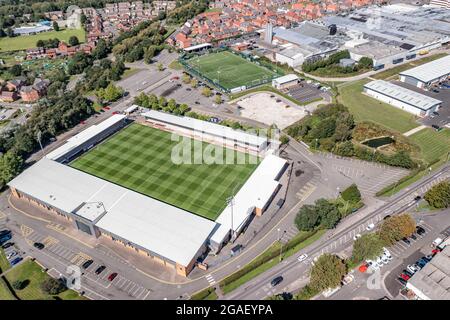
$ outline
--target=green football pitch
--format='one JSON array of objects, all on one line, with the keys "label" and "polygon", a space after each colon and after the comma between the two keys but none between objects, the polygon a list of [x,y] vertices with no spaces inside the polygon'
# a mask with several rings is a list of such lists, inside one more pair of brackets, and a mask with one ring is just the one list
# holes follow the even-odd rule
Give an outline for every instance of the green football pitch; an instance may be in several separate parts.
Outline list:
[{"label": "green football pitch", "polygon": [[276,74],[268,69],[267,69],[249,61],[237,55],[227,51],[222,51],[222,52],[206,54],[201,56],[192,58],[187,61],[188,65],[202,75],[210,80],[226,89],[230,89],[242,86],[247,86],[260,84],[262,80],[270,79]]},{"label": "green football pitch", "polygon": [[[70,165],[75,168],[183,209],[213,220],[217,217],[226,206],[226,200],[233,192],[237,192],[256,168],[255,159],[246,154],[246,164],[174,164],[171,159],[172,149],[178,142],[171,140],[171,133],[138,124],[132,124],[111,137],[74,161]],[[203,147],[208,145],[204,142]]]}]

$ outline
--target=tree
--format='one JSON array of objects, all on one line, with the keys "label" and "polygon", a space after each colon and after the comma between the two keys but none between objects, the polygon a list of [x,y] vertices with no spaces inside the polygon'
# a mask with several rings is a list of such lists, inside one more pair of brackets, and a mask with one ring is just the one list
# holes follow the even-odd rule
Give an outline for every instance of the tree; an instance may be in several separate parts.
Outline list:
[{"label": "tree", "polygon": [[5,31],[1,28],[0,29],[0,38],[6,37],[7,35]]},{"label": "tree", "polygon": [[210,97],[212,94],[211,89],[208,88],[208,87],[204,87],[206,88],[203,88],[202,93],[202,95],[206,97]]},{"label": "tree", "polygon": [[320,217],[321,217],[320,222],[321,226],[322,226],[327,229],[329,229],[334,228],[339,221],[341,217],[337,204],[336,204],[325,199],[318,199],[315,203],[316,210],[317,210]]},{"label": "tree", "polygon": [[193,88],[197,88],[198,86],[198,80],[194,78],[193,77],[191,81],[190,82],[190,83]]},{"label": "tree", "polygon": [[361,199],[361,194],[356,184],[352,184],[351,186],[344,190],[341,194],[342,199],[346,200],[344,201],[349,201],[353,203],[356,203],[360,201]]},{"label": "tree", "polygon": [[6,31],[7,36],[10,37],[14,37],[14,33],[11,27],[8,27]]},{"label": "tree", "polygon": [[353,249],[352,254],[351,261],[356,264],[361,262],[367,259],[373,259],[376,257],[380,256],[383,251],[383,242],[377,233],[368,233],[370,234],[365,234],[356,240],[353,245]]},{"label": "tree", "polygon": [[22,290],[31,282],[27,279],[25,280],[15,280],[12,284],[13,289],[17,290],[18,291]]},{"label": "tree", "polygon": [[105,89],[101,88],[98,90],[96,92],[97,97],[101,99],[108,102],[112,102],[117,100],[123,96],[123,91],[121,87],[116,86],[112,83],[110,83]]},{"label": "tree", "polygon": [[23,159],[15,152],[10,150],[3,154],[0,158],[0,190],[12,179],[21,171],[23,164]]},{"label": "tree", "polygon": [[402,215],[393,216],[383,221],[378,233],[379,237],[386,246],[392,245],[404,237],[408,237],[415,232],[416,228],[416,224],[413,218],[408,214],[400,214]]},{"label": "tree", "polygon": [[190,83],[191,81],[191,77],[187,74],[183,74],[182,78],[182,82],[186,84]]},{"label": "tree", "polygon": [[45,42],[41,39],[42,40],[38,40],[36,43],[36,46],[39,47],[44,47],[45,46]]},{"label": "tree", "polygon": [[58,32],[60,29],[58,24],[55,20],[52,24],[53,29]]},{"label": "tree", "polygon": [[47,278],[41,285],[41,289],[46,293],[52,295],[58,295],[58,294],[67,290],[67,288],[63,282],[63,281],[52,278]]},{"label": "tree", "polygon": [[295,219],[295,224],[298,230],[301,231],[310,231],[314,229],[320,222],[320,216],[314,205],[305,205],[300,208],[300,209]]},{"label": "tree", "polygon": [[217,104],[221,104],[223,101],[221,96],[220,95],[216,95],[214,99],[215,103]]},{"label": "tree", "polygon": [[107,56],[111,50],[110,48],[104,39],[99,39],[97,44],[96,47],[92,53],[92,56],[96,59],[98,60],[107,57]]},{"label": "tree", "polygon": [[367,57],[362,57],[358,62],[358,66],[364,69],[368,69],[373,67],[373,60],[371,58]]},{"label": "tree", "polygon": [[12,66],[10,70],[9,70],[12,75],[15,76],[20,76],[22,73],[22,66],[20,64],[16,64]]},{"label": "tree", "polygon": [[160,72],[164,70],[164,67],[162,63],[158,63],[157,66],[158,71],[160,71]]},{"label": "tree", "polygon": [[346,273],[346,266],[342,259],[335,255],[329,254],[322,254],[317,260],[311,270],[310,279],[310,286],[314,289],[320,292],[329,288],[334,288],[340,285],[341,281]]},{"label": "tree", "polygon": [[281,145],[285,145],[289,143],[289,137],[285,135],[283,135],[280,137],[280,141]]},{"label": "tree", "polygon": [[437,184],[427,191],[424,197],[424,198],[428,203],[431,206],[438,209],[441,209],[450,207],[450,182],[444,181],[442,182]]},{"label": "tree", "polygon": [[79,43],[79,39],[75,36],[71,36],[68,41],[70,46],[77,46]]}]

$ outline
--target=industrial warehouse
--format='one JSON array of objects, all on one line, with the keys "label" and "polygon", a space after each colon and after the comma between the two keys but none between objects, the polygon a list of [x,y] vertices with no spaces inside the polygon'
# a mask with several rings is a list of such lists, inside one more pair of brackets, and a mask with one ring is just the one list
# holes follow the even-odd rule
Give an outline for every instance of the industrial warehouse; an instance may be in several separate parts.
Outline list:
[{"label": "industrial warehouse", "polygon": [[442,104],[442,101],[432,98],[416,92],[391,83],[383,80],[374,80],[364,85],[364,93],[372,97],[396,107],[418,116],[423,117],[427,116],[434,112],[438,111]]},{"label": "industrial warehouse", "polygon": [[[280,180],[287,167],[287,161],[267,152],[256,168],[233,197],[232,203],[226,206],[214,221],[147,195],[82,171],[66,164],[90,150],[103,146],[102,142],[116,133],[120,134],[122,128],[129,127],[130,121],[123,115],[117,114],[99,124],[91,127],[75,136],[19,175],[8,184],[13,196],[36,206],[51,214],[55,214],[72,222],[75,228],[94,237],[104,237],[121,244],[133,251],[139,253],[176,271],[178,275],[187,276],[197,264],[199,258],[210,250],[215,254],[231,239],[235,239],[250,220],[250,216],[263,214],[280,187]],[[187,128],[186,117],[180,117],[183,126],[176,131],[201,139],[203,135],[195,130],[202,127],[208,140],[213,136],[232,138],[245,149],[245,142],[254,139],[255,148],[263,150],[268,147],[267,140],[245,137],[250,134],[198,120]],[[177,127],[174,120],[162,113],[154,111],[146,115],[149,125],[157,119],[169,121],[172,129]]]},{"label": "industrial warehouse", "polygon": [[400,81],[407,83],[422,89],[426,89],[432,85],[439,82],[447,80],[450,74],[450,55],[441,58],[433,61],[399,73],[400,77]]}]

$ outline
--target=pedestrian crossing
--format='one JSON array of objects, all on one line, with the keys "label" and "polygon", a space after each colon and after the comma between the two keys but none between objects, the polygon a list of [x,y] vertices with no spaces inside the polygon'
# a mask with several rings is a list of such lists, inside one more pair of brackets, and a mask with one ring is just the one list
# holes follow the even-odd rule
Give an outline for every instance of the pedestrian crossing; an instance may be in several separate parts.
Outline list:
[{"label": "pedestrian crossing", "polygon": [[211,286],[215,284],[216,282],[214,278],[211,274],[207,275],[205,277],[207,281],[208,281]]}]

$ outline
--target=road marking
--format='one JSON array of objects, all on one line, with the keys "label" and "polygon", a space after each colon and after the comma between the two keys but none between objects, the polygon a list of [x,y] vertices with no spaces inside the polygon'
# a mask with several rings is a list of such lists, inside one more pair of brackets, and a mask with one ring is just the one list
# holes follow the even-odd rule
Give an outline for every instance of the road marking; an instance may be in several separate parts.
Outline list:
[{"label": "road marking", "polygon": [[21,232],[23,236],[24,237],[26,238],[27,237],[33,233],[35,231],[32,228],[22,224],[20,227]]}]

